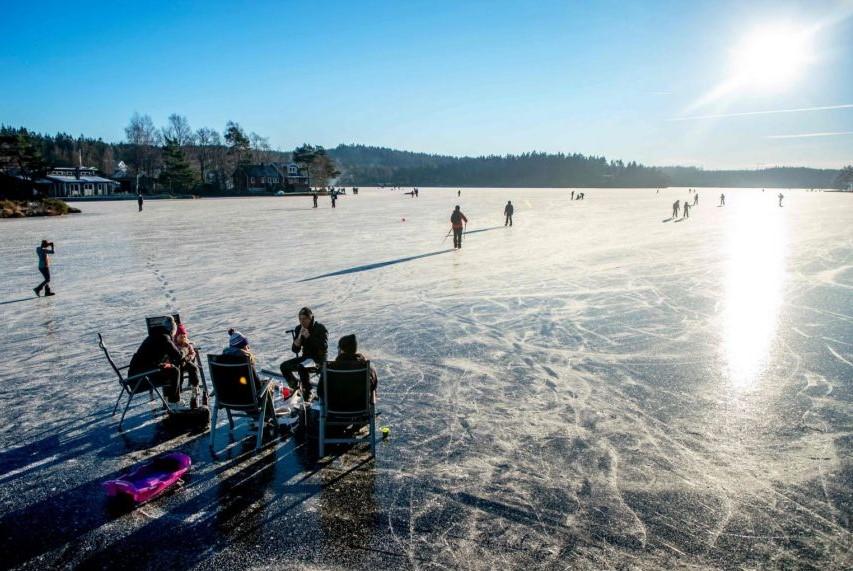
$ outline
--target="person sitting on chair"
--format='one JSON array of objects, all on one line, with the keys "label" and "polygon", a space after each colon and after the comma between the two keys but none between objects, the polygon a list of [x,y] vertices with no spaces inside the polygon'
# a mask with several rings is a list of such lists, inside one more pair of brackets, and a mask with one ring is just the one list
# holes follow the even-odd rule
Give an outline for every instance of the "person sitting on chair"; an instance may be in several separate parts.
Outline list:
[{"label": "person sitting on chair", "polygon": [[[281,363],[280,368],[281,372],[291,389],[296,390],[297,386],[301,388],[303,399],[309,400],[311,389],[309,378],[311,372],[302,364],[308,359],[312,359],[319,367],[325,361],[328,349],[328,333],[326,328],[314,319],[311,309],[304,306],[299,312],[299,326],[294,329],[294,338],[291,349],[297,356]],[[299,377],[299,382],[292,372],[298,371]]]},{"label": "person sitting on chair", "polygon": [[262,386],[261,380],[254,368],[256,359],[254,354],[249,346],[249,340],[240,332],[231,328],[228,330],[229,338],[229,345],[222,351],[222,355],[227,356],[231,356],[247,358],[252,368],[253,376],[256,382],[256,389],[260,390]]},{"label": "person sitting on chair", "polygon": [[192,388],[192,396],[190,402],[190,408],[196,408],[198,403],[199,381],[199,367],[197,361],[197,354],[194,347],[188,337],[187,327],[183,324],[178,324],[176,330],[174,337],[174,343],[178,348],[182,355],[181,371],[187,371],[190,384]]},{"label": "person sitting on chair", "polygon": [[[346,370],[358,369],[367,365],[368,361],[363,355],[357,352],[358,348],[356,334],[352,334],[341,337],[338,343],[338,348],[339,352],[335,360],[327,363],[327,368],[331,369]],[[371,364],[369,373],[370,377],[371,392],[375,401],[378,382],[377,372]],[[318,387],[318,391],[322,395],[322,387]]]},{"label": "person sitting on chair", "polygon": [[[178,403],[180,399],[181,366],[188,366],[185,362],[183,354],[173,341],[173,337],[177,330],[174,320],[169,316],[166,322],[161,326],[151,328],[151,332],[141,344],[131,360],[128,371],[128,377],[150,370],[158,369],[158,373],[154,373],[148,378],[156,385],[165,386],[164,395],[170,403]],[[193,366],[190,370],[190,383],[194,386],[198,386],[198,370]]]}]

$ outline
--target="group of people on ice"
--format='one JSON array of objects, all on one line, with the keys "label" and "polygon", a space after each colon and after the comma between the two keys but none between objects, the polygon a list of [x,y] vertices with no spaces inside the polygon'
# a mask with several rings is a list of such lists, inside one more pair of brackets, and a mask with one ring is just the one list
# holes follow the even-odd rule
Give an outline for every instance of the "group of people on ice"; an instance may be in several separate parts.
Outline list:
[{"label": "group of people on ice", "polygon": [[[149,377],[154,384],[164,387],[164,397],[171,403],[176,404],[181,402],[181,375],[186,372],[192,394],[189,403],[189,409],[198,407],[199,361],[184,324],[176,324],[172,317],[167,317],[161,325],[153,326],[133,356],[128,371],[129,376],[152,371]],[[290,347],[295,356],[280,363],[280,371],[292,391],[299,391],[305,402],[313,399],[310,375],[313,370],[327,362],[328,346],[328,332],[325,326],[316,321],[310,308],[304,306],[298,313],[299,324],[292,330],[293,338]],[[356,334],[348,334],[339,339],[337,357],[327,365],[335,369],[357,369],[366,365],[368,361],[358,350]],[[221,354],[247,360],[254,367],[256,358],[247,337],[231,327],[228,331],[228,342]],[[371,366],[370,370],[371,388],[375,396],[378,380],[376,370]],[[271,393],[260,398],[273,398]],[[322,386],[317,390],[322,395]],[[261,378],[255,373],[256,380]],[[270,392],[272,385],[267,385]]]}]

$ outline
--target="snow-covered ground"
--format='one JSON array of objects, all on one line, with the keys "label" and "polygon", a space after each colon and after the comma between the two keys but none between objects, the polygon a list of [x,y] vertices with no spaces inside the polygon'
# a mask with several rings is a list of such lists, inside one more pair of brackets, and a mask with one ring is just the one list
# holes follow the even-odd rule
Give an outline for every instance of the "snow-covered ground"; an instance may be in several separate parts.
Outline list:
[{"label": "snow-covered ground", "polygon": [[[692,199],[687,190],[587,190],[585,201],[569,201],[569,191],[549,189],[463,189],[422,189],[418,200],[396,191],[366,189],[331,208],[327,197],[313,210],[310,198],[148,201],[140,214],[133,202],[83,203],[81,216],[0,221],[0,546],[5,566],[186,567],[288,566],[512,568],[715,567],[850,568],[853,499],[853,195],[790,190],[779,208],[774,190],[726,190],[727,206],[717,207],[720,189],[700,189],[701,202],[685,221],[667,221],[674,199]],[[210,458],[207,435],[178,433],[164,426],[153,404],[140,400],[120,434],[110,413],[118,386],[97,346],[97,331],[124,363],[144,336],[144,317],[179,310],[201,350],[215,353],[226,344],[228,326],[246,333],[263,364],[274,364],[289,353],[287,334],[303,304],[312,307],[334,342],[352,332],[380,372],[380,423],[392,429],[373,462],[359,449],[314,466],[306,447],[290,438],[268,445],[262,453]],[[168,448],[185,450],[195,463],[184,487],[132,513],[116,516],[107,511],[99,483]],[[43,237],[56,241],[53,299],[34,298],[30,289],[39,282],[34,248]],[[462,251],[453,251],[446,220],[457,203],[470,220]],[[502,211],[507,199],[516,206],[515,226],[504,229]]]}]

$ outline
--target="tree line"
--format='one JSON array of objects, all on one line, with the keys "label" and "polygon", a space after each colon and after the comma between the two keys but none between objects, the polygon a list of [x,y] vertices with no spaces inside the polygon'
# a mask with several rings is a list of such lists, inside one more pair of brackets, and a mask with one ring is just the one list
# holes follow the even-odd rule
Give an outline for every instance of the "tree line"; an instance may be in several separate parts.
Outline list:
[{"label": "tree line", "polygon": [[635,163],[578,154],[553,154],[534,152],[515,155],[468,157],[454,157],[394,151],[390,149],[352,145],[340,145],[329,152],[342,166],[341,184],[372,185],[387,183],[403,186],[472,186],[495,187],[667,187],[667,178],[659,169]]},{"label": "tree line", "polygon": [[272,149],[267,138],[244,130],[238,122],[228,121],[222,132],[208,127],[193,129],[185,116],[172,113],[163,127],[157,127],[149,115],[134,113],[125,129],[125,141],[116,143],[63,133],[52,135],[33,133],[24,128],[0,126],[0,172],[12,168],[29,176],[38,177],[50,166],[93,166],[107,176],[113,176],[121,161],[144,192],[159,191],[211,193],[225,191],[236,168],[248,164],[296,162],[309,175],[312,186],[326,186],[332,183],[356,186],[388,184],[403,186],[555,187],[647,187],[690,186],[794,188],[846,188],[853,183],[853,166],[841,170],[779,167],[770,169],[717,171],[688,167],[650,167],[636,163],[577,154],[531,152],[518,155],[463,157],[401,151],[388,148],[349,144],[327,150],[320,146],[304,144],[288,153]]},{"label": "tree line", "polygon": [[0,170],[14,169],[28,176],[43,176],[47,168],[55,166],[93,166],[110,178],[115,175],[121,162],[127,167],[127,174],[138,181],[141,190],[148,192],[168,190],[174,192],[219,192],[227,189],[235,169],[240,165],[296,162],[302,171],[309,174],[313,185],[325,186],[340,173],[323,147],[305,144],[290,153],[272,149],[267,138],[252,132],[246,132],[238,122],[228,121],[221,133],[210,127],[193,129],[185,116],[176,113],[169,116],[166,125],[158,128],[149,115],[134,113],[125,129],[125,140],[119,143],[110,143],[81,135],[76,137],[66,133],[54,135],[35,133],[21,127],[0,126]]},{"label": "tree line", "polygon": [[341,166],[343,174],[338,183],[357,185],[391,184],[402,186],[553,187],[657,187],[676,186],[695,187],[846,188],[845,177],[853,167],[842,170],[780,167],[756,170],[713,171],[690,167],[649,167],[636,163],[579,154],[552,154],[533,152],[519,155],[460,157],[401,151],[385,148],[351,144],[339,146],[329,151]]}]

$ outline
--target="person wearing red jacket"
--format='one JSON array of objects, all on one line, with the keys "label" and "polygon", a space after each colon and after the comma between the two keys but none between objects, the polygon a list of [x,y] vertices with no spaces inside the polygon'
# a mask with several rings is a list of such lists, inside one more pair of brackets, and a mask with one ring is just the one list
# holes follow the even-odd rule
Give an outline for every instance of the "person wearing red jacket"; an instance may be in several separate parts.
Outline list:
[{"label": "person wearing red jacket", "polygon": [[464,228],[467,224],[468,218],[461,212],[459,204],[457,205],[450,217],[454,239],[454,249],[461,249],[462,245],[462,237]]}]

